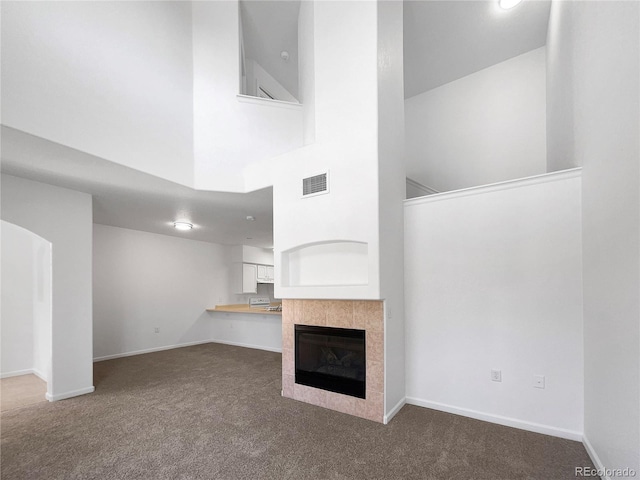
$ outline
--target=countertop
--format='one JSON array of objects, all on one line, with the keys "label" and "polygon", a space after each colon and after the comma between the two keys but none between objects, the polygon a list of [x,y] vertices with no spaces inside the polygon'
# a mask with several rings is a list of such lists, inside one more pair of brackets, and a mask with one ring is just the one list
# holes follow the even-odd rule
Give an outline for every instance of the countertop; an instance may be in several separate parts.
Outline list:
[{"label": "countertop", "polygon": [[[246,314],[247,313],[251,314],[268,315],[276,315],[281,316],[283,312],[279,311],[268,311],[264,310],[264,307],[250,307],[246,304],[233,304],[229,305],[217,305],[213,308],[207,309],[207,311],[212,312],[240,313]],[[281,304],[279,302],[269,304],[272,306],[277,306]]]}]

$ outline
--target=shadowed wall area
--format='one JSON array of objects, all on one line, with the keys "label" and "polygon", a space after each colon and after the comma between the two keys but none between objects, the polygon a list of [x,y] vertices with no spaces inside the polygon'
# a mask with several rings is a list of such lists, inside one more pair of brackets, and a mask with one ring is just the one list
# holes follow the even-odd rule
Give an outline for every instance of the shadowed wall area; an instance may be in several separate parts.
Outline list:
[{"label": "shadowed wall area", "polygon": [[413,406],[405,406],[388,426],[281,397],[281,354],[212,343],[95,363],[94,369],[96,393],[52,403],[44,403],[2,413],[2,479],[398,479],[573,479],[575,467],[592,465],[581,443],[519,430]]}]

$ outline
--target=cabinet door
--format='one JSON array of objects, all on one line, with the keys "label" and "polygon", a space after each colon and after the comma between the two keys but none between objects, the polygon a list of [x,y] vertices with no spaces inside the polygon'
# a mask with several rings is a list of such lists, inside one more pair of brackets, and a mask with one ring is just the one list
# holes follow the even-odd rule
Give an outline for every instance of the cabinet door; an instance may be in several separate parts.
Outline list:
[{"label": "cabinet door", "polygon": [[274,267],[272,266],[267,266],[266,268],[267,274],[266,272],[268,284],[269,283],[274,283]]},{"label": "cabinet door", "polygon": [[250,264],[243,264],[242,275],[242,279],[243,293],[257,293],[257,278],[256,265]]},{"label": "cabinet door", "polygon": [[258,282],[262,282],[263,283],[267,281],[268,281],[268,277],[267,268],[265,265],[257,265],[257,278]]}]

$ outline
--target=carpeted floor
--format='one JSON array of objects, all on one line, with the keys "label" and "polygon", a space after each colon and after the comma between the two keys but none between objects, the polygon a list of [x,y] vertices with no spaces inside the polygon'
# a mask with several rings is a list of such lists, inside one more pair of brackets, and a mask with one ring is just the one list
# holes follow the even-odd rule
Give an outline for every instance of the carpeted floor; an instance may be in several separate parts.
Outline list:
[{"label": "carpeted floor", "polygon": [[24,407],[24,406],[47,401],[45,397],[47,386],[45,382],[34,374],[28,374],[8,378],[0,379],[0,411],[6,411]]},{"label": "carpeted floor", "polygon": [[95,393],[53,403],[42,403],[1,414],[1,475],[3,479],[381,479],[544,479],[575,479],[574,466],[592,466],[582,444],[408,405],[386,426],[280,397],[281,354],[215,344],[214,343],[95,363]]}]

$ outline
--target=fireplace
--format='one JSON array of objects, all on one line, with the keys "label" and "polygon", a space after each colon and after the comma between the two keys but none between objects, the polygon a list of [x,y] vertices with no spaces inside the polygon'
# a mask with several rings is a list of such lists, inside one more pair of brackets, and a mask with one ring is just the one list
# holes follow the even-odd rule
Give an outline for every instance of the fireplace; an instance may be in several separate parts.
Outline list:
[{"label": "fireplace", "polygon": [[[282,395],[285,397],[382,423],[384,419],[384,328],[383,302],[376,300],[330,300],[308,299],[283,299],[282,372]],[[331,342],[343,342],[338,348],[327,344],[318,346],[321,353],[322,347],[333,350],[332,361],[344,359],[343,364],[349,363],[349,369],[354,365],[361,350],[366,362],[363,372],[345,374],[348,381],[355,377],[363,380],[355,389],[355,394],[337,392],[337,385],[343,382],[338,376],[324,377],[325,385],[315,386],[309,385],[316,375],[307,376],[306,373],[326,374],[326,372],[301,372],[300,370],[315,370],[322,359],[322,352],[318,361],[318,348],[314,347],[310,349],[309,358],[304,357],[296,346],[300,339],[300,333],[305,333],[322,331],[327,327],[329,332],[340,334],[346,331],[359,331],[355,340],[362,345],[355,348],[356,352],[349,358],[344,357],[349,354],[342,351],[343,344],[352,345],[354,338],[332,339]],[[321,330],[300,330],[301,327],[325,327]],[[302,339],[306,344],[303,348],[310,347],[306,334]],[[326,337],[326,332],[319,335]]]},{"label": "fireplace", "polygon": [[302,325],[295,325],[295,383],[364,399],[366,395],[366,363],[365,334],[364,330]]}]

